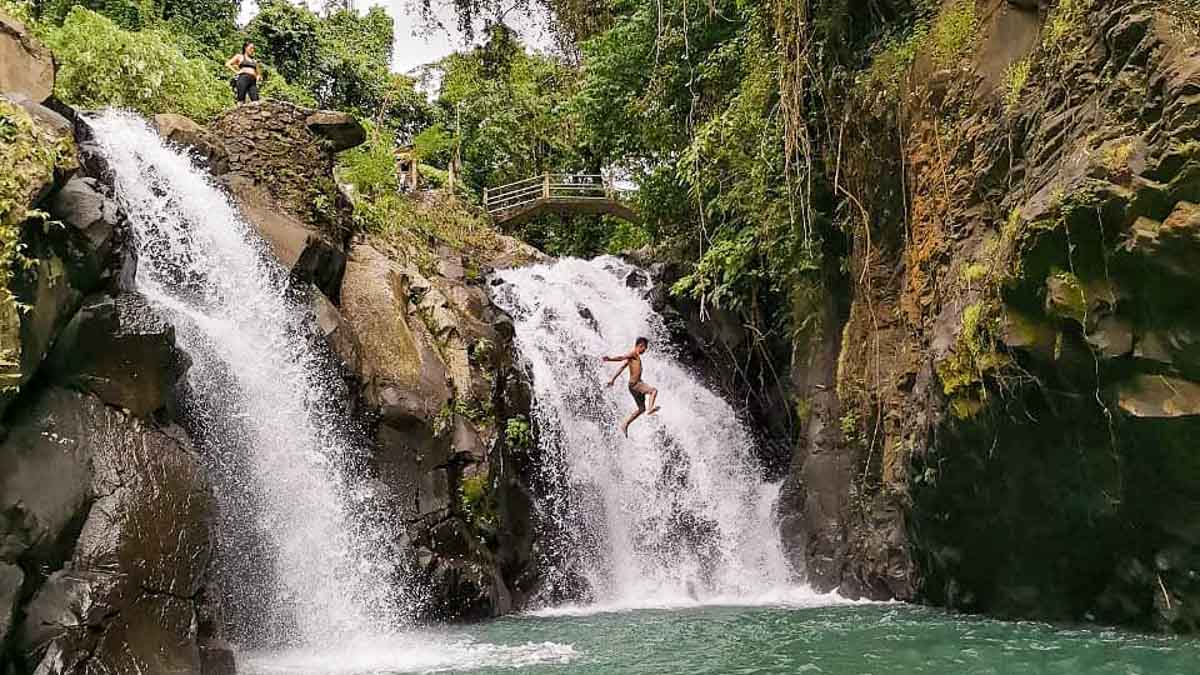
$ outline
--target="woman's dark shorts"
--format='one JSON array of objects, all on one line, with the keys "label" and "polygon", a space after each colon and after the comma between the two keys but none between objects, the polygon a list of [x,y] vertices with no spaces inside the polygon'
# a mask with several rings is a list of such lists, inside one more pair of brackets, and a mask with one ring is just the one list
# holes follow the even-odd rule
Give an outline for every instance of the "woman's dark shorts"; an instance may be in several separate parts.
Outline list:
[{"label": "woman's dark shorts", "polygon": [[643,381],[629,386],[629,390],[636,403],[639,410],[644,411],[646,408],[646,395],[654,391],[651,387]]},{"label": "woman's dark shorts", "polygon": [[244,103],[248,97],[250,101],[259,101],[258,82],[256,76],[245,73],[239,73],[235,82],[235,92],[238,103]]}]

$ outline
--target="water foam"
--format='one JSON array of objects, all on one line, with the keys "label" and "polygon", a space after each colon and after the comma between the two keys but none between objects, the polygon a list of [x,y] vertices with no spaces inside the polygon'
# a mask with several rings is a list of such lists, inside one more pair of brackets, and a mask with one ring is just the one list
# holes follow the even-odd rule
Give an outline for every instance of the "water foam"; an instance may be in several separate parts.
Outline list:
[{"label": "water foam", "polygon": [[428,673],[490,669],[522,669],[540,665],[569,665],[581,656],[570,646],[552,642],[530,642],[518,645],[499,645],[478,642],[467,636],[414,633],[385,639],[363,638],[352,640],[334,649],[312,650],[301,649],[269,652],[247,652],[238,655],[239,672],[254,675],[363,675],[383,673]]}]

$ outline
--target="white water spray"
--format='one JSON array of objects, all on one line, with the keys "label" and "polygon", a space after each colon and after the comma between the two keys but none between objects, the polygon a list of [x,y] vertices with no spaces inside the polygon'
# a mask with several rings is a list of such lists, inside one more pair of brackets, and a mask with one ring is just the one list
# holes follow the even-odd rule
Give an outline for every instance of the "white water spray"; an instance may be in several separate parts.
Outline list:
[{"label": "white water spray", "polygon": [[[764,482],[754,454],[754,441],[731,407],[681,363],[670,347],[662,321],[643,296],[644,289],[630,288],[626,278],[645,274],[615,258],[592,261],[565,259],[552,265],[501,272],[495,299],[515,318],[517,346],[532,373],[546,484],[555,486],[542,506],[559,534],[555,556],[561,578],[550,583],[587,585],[591,601],[601,606],[620,608],[787,600],[788,593],[812,594],[792,585],[772,512],[779,487]],[[658,388],[661,413],[635,421],[626,440],[617,425],[634,407],[624,376],[610,390],[604,385],[618,365],[601,362],[601,356],[628,351],[638,336],[648,336],[652,348],[643,358],[646,380]]]},{"label": "white water spray", "polygon": [[221,513],[223,602],[243,640],[265,644],[328,643],[348,635],[393,630],[402,620],[403,595],[393,548],[399,537],[371,512],[372,494],[353,480],[363,455],[332,403],[330,369],[309,341],[308,312],[301,299],[289,293],[288,275],[207,174],[192,166],[189,158],[166,146],[144,121],[127,113],[107,112],[90,121],[114,180],[116,195],[129,219],[137,261],[136,285],[175,327],[178,344],[192,361],[186,380],[188,405],[215,479]]}]

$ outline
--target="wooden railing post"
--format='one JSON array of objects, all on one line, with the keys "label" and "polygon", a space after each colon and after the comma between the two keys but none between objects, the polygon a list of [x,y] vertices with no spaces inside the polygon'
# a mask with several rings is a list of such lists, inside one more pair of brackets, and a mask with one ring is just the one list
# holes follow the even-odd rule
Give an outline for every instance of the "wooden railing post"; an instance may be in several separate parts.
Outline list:
[{"label": "wooden railing post", "polygon": [[483,203],[486,211],[489,206],[489,188],[485,186],[483,193]]},{"label": "wooden railing post", "polygon": [[543,192],[543,199],[550,200],[550,172],[544,173]]}]

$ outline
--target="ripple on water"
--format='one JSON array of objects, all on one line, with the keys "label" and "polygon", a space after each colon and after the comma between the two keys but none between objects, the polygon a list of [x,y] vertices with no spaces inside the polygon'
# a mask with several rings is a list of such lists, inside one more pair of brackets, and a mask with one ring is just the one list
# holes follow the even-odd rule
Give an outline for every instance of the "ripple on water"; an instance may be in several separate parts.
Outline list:
[{"label": "ripple on water", "polygon": [[409,634],[374,638],[363,638],[331,648],[308,648],[280,651],[240,653],[237,658],[239,673],[250,675],[386,675],[408,673],[435,673],[456,671],[495,670],[524,670],[537,666],[566,666],[579,656],[571,646],[551,641],[529,642],[507,645],[493,644],[466,637],[457,638],[432,635]]},{"label": "ripple on water", "polygon": [[521,615],[447,632],[430,632],[378,640],[360,640],[337,649],[240,655],[240,672],[264,675],[379,675],[398,673],[468,672],[499,675],[516,672],[532,675],[655,675],[681,673],[692,675],[761,675],[813,673],[828,675],[961,674],[1130,675],[1193,675],[1200,671],[1200,641],[1149,636],[1083,627],[1065,628],[1030,622],[1004,622],[951,615],[932,609],[893,604],[889,605],[847,605],[799,609],[787,607],[702,607],[551,616]]}]

